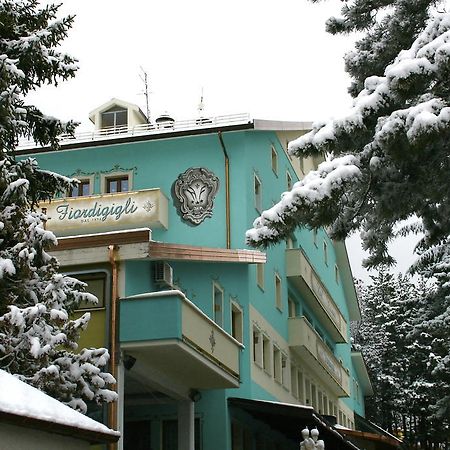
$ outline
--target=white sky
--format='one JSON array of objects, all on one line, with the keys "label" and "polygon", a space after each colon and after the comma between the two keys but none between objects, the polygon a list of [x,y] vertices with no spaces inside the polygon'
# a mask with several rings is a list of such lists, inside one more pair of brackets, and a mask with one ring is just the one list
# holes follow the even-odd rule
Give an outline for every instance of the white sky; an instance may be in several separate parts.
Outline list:
[{"label": "white sky", "polygon": [[[177,119],[196,117],[202,86],[204,90],[205,112],[211,115],[248,112],[255,118],[308,121],[338,116],[352,104],[347,91],[349,79],[344,71],[343,55],[353,47],[353,37],[332,36],[325,32],[325,20],[332,15],[338,15],[343,2],[334,0],[312,4],[306,0],[230,0],[221,3],[208,0],[178,0],[164,1],[130,0],[126,2],[115,0],[63,0],[62,14],[76,14],[75,23],[63,46],[64,50],[78,58],[80,68],[75,78],[56,87],[45,87],[28,98],[46,113],[64,120],[73,119],[81,122],[80,130],[91,128],[88,113],[114,96],[136,104],[146,111],[140,66],[147,71],[150,83],[150,110],[152,119],[166,110]],[[362,253],[357,239],[351,239],[349,250],[354,275],[367,279],[367,274],[360,266]]]}]

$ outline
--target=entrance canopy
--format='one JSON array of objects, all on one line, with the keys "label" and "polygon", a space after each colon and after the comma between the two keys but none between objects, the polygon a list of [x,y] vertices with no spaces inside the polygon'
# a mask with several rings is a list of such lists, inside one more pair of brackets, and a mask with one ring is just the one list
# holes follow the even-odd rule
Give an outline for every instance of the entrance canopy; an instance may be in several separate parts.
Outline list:
[{"label": "entrance canopy", "polygon": [[301,430],[307,427],[311,429],[316,427],[319,431],[320,435],[320,439],[324,440],[326,449],[341,450],[358,450],[358,447],[351,443],[327,422],[322,416],[315,412],[312,407],[283,403],[259,400],[254,400],[239,398],[228,398],[229,406],[241,409],[250,414],[253,418],[266,424],[271,428],[281,433],[289,439],[300,443],[302,439],[301,434]]}]

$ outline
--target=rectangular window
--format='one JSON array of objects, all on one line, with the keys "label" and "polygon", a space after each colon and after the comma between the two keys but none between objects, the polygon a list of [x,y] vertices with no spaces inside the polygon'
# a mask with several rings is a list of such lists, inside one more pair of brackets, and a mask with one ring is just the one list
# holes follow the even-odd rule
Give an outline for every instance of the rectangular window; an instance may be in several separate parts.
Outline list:
[{"label": "rectangular window", "polygon": [[339,270],[338,266],[335,263],[334,269],[335,277],[335,281],[338,285],[340,281]]},{"label": "rectangular window", "polygon": [[281,353],[281,384],[287,389],[288,389],[288,385],[289,375],[290,370],[287,355],[283,353]]},{"label": "rectangular window", "polygon": [[310,379],[305,379],[305,404],[307,405],[311,405],[311,384],[309,380]]},{"label": "rectangular window", "polygon": [[118,107],[114,107],[109,110],[102,113],[101,118],[102,128],[107,128],[113,129],[119,127],[123,127],[127,126],[127,110],[123,108]]},{"label": "rectangular window", "polygon": [[296,304],[294,300],[292,298],[288,297],[288,317],[291,318],[295,318],[296,316]]},{"label": "rectangular window", "polygon": [[223,303],[224,293],[222,289],[217,283],[213,282],[213,304],[214,316],[214,320],[221,328],[223,325]]},{"label": "rectangular window", "polygon": [[286,181],[287,189],[288,191],[292,190],[293,184],[292,177],[289,172],[286,172]]},{"label": "rectangular window", "polygon": [[256,267],[256,272],[257,284],[263,291],[264,289],[264,264],[257,264]]},{"label": "rectangular window", "polygon": [[273,145],[271,148],[271,164],[273,172],[277,175],[278,173],[278,155]]},{"label": "rectangular window", "polygon": [[303,378],[303,374],[299,369],[297,372],[297,380],[298,392],[298,396],[300,403],[305,403],[305,392]]},{"label": "rectangular window", "polygon": [[253,359],[254,363],[261,367],[263,367],[263,347],[262,349],[263,344],[261,331],[256,327],[253,327]]},{"label": "rectangular window", "polygon": [[328,405],[328,398],[324,393],[323,396],[323,414],[327,415],[329,414]]},{"label": "rectangular window", "polygon": [[317,233],[318,235],[317,229],[312,229],[312,233],[313,243],[316,247],[318,247],[317,240]]},{"label": "rectangular window", "polygon": [[296,398],[298,398],[298,391],[297,372],[297,368],[291,365],[291,391],[292,395]]},{"label": "rectangular window", "polygon": [[275,280],[274,278],[275,284],[275,299],[276,307],[280,310],[282,310],[282,288],[281,279],[278,274],[275,274]]},{"label": "rectangular window", "polygon": [[270,374],[270,370],[271,366],[270,365],[270,342],[269,338],[265,335],[262,335],[262,340],[263,360],[263,368],[266,372]]},{"label": "rectangular window", "polygon": [[278,383],[282,383],[282,369],[281,352],[279,348],[274,345],[273,348],[273,375],[275,379]]},{"label": "rectangular window", "polygon": [[262,210],[262,186],[261,182],[258,177],[254,174],[254,195],[255,207],[260,213]]},{"label": "rectangular window", "polygon": [[78,185],[72,188],[70,192],[68,194],[69,197],[76,197],[87,196],[91,194],[90,187],[90,180],[78,180],[80,181]]},{"label": "rectangular window", "polygon": [[311,385],[311,404],[316,411],[318,409],[317,400],[317,392],[316,387],[312,382]]},{"label": "rectangular window", "polygon": [[234,338],[240,342],[243,342],[243,316],[241,308],[234,302],[231,302],[231,333]]},{"label": "rectangular window", "polygon": [[324,240],[323,243],[323,255],[325,264],[328,265],[328,246],[326,242]]},{"label": "rectangular window", "polygon": [[321,415],[322,414],[324,413],[323,408],[323,395],[321,391],[319,389],[318,392],[318,411]]},{"label": "rectangular window", "polygon": [[74,274],[73,277],[78,279],[83,282],[87,284],[85,291],[96,296],[98,300],[98,303],[94,304],[90,302],[81,302],[77,309],[84,309],[105,308],[105,302],[106,282],[107,276],[105,272],[91,272],[93,273],[79,274]]},{"label": "rectangular window", "polygon": [[108,193],[112,193],[125,192],[129,191],[129,182],[128,175],[124,175],[126,176],[118,176],[110,177],[106,178],[106,192]]}]

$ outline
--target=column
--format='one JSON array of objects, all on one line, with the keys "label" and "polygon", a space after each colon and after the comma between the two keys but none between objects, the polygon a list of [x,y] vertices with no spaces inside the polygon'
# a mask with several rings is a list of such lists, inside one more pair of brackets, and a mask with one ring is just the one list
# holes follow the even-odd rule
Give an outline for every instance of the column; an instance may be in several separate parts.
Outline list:
[{"label": "column", "polygon": [[194,402],[190,400],[178,401],[178,450],[194,450],[194,423],[195,419],[194,408]]}]

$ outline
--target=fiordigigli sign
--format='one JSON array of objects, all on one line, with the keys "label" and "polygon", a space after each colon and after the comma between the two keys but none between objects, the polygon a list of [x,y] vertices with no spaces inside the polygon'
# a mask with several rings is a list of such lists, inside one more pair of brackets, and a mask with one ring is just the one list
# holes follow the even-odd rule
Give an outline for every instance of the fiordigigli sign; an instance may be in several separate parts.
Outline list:
[{"label": "fiordigigli sign", "polygon": [[68,198],[47,203],[38,205],[47,209],[47,228],[52,231],[58,236],[75,235],[140,227],[159,228],[168,228],[168,200],[159,189],[146,190],[120,193]]}]

